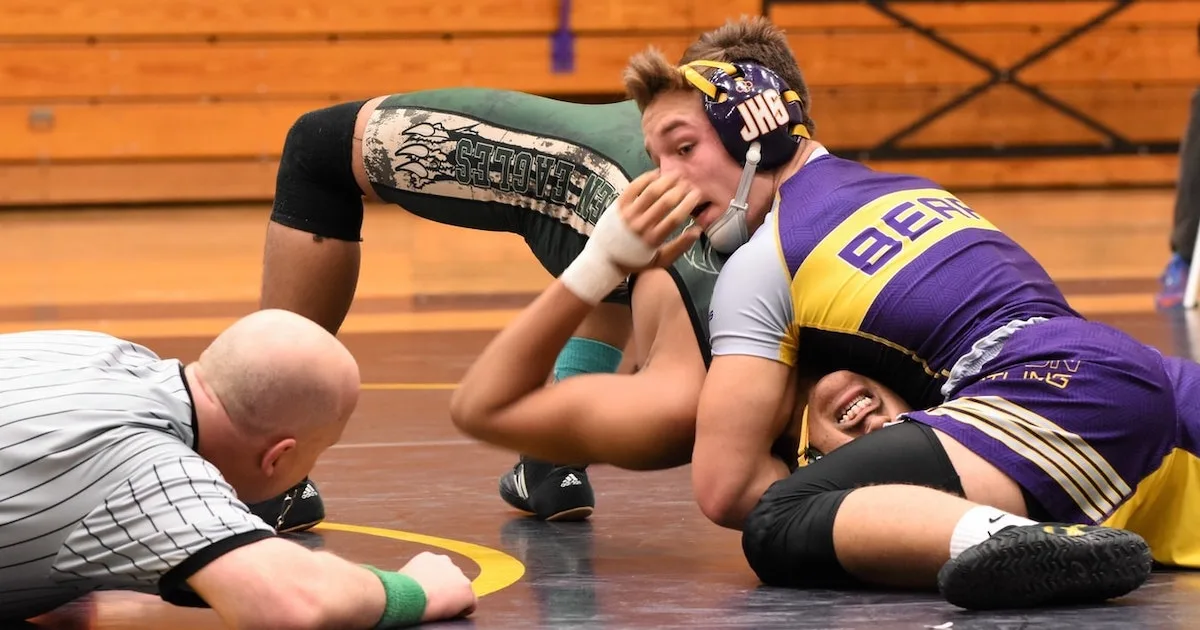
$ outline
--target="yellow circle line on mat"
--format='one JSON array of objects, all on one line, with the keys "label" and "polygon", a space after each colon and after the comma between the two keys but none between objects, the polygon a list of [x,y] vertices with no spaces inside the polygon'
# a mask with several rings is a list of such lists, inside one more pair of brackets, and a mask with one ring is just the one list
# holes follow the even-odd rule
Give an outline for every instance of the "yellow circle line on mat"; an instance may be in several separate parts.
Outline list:
[{"label": "yellow circle line on mat", "polygon": [[418,391],[441,390],[455,390],[459,385],[455,383],[364,383],[360,388],[364,390],[414,390]]},{"label": "yellow circle line on mat", "polygon": [[502,590],[517,582],[525,574],[525,566],[517,559],[499,550],[467,542],[392,529],[325,522],[317,525],[315,529],[348,532],[420,544],[438,548],[467,557],[479,567],[480,573],[472,583],[473,590],[480,597]]}]

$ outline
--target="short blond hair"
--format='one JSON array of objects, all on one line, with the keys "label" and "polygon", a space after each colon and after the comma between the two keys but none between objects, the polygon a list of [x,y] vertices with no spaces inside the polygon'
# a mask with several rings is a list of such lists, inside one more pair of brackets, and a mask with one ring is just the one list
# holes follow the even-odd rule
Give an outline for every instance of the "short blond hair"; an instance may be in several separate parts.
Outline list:
[{"label": "short blond hair", "polygon": [[637,104],[640,110],[644,110],[653,100],[663,93],[673,91],[685,91],[692,89],[674,64],[669,63],[661,51],[651,46],[646,50],[635,54],[629,61],[623,76],[626,92]]},{"label": "short blond hair", "polygon": [[[769,69],[779,76],[799,96],[805,124],[811,133],[815,130],[810,113],[810,93],[784,31],[762,16],[744,17],[737,20],[730,20],[720,27],[701,35],[683,54],[680,65],[699,60],[726,62],[751,61]],[[690,89],[689,85],[678,70],[677,65],[669,63],[659,50],[651,48],[632,56],[622,76],[627,93],[643,111],[657,96],[669,91]],[[714,70],[707,70],[701,74],[709,75]]]}]

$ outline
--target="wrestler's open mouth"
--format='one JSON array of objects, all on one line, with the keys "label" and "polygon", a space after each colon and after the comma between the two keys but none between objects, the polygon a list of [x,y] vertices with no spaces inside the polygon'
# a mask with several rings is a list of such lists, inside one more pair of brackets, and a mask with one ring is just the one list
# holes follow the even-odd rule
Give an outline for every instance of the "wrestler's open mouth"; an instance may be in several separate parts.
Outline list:
[{"label": "wrestler's open mouth", "polygon": [[848,425],[852,426],[855,424],[870,411],[875,408],[875,400],[867,395],[861,395],[854,399],[852,403],[843,409],[839,415],[837,422],[838,425]]}]

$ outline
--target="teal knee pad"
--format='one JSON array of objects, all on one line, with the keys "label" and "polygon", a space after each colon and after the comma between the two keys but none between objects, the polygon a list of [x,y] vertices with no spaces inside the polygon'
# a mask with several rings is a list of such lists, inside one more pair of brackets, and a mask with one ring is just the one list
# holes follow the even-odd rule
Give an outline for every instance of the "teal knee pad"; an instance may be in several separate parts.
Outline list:
[{"label": "teal knee pad", "polygon": [[623,354],[622,350],[605,343],[580,337],[571,337],[558,356],[554,368],[553,376],[555,381],[560,381],[577,375],[595,373],[615,373],[621,362]]}]

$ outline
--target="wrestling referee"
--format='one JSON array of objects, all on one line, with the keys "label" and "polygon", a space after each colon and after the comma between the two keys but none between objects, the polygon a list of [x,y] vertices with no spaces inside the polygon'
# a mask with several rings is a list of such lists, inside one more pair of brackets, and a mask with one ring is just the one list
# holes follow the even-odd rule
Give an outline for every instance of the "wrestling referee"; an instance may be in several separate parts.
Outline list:
[{"label": "wrestling referee", "polygon": [[0,335],[0,621],[27,620],[97,590],[129,590],[155,594],[171,604],[212,607],[227,625],[240,628],[397,627],[469,614],[476,602],[468,579],[447,557],[423,553],[398,572],[356,565],[324,552],[313,552],[277,537],[270,526],[249,512],[245,504],[276,495],[306,477],[322,451],[337,442],[357,402],[360,384],[357,363],[343,345],[318,325],[288,311],[264,310],[243,318],[221,333],[193,364],[161,359],[144,346],[96,332],[50,331]]}]

